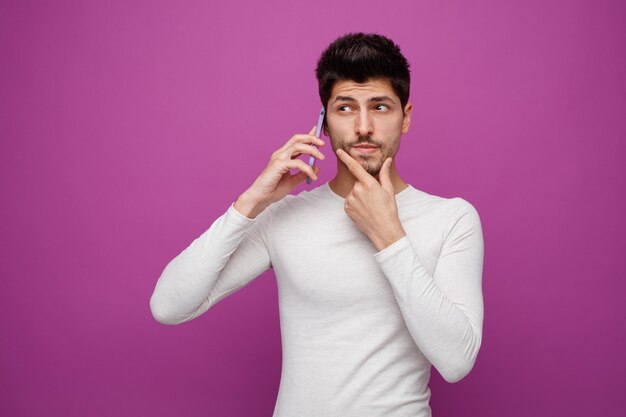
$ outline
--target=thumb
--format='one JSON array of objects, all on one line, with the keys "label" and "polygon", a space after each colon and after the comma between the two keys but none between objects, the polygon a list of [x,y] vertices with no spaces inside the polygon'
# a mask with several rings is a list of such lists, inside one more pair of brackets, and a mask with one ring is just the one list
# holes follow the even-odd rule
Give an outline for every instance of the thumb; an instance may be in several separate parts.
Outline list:
[{"label": "thumb", "polygon": [[384,162],[379,173],[379,181],[383,189],[389,192],[393,195],[394,191],[390,175],[390,170],[393,159],[389,156]]},{"label": "thumb", "polygon": [[[300,171],[300,172],[291,176],[290,175],[290,180],[292,188],[294,188],[299,184],[304,181],[308,178],[308,174],[304,171]],[[320,170],[319,166],[315,166],[313,169],[316,175],[320,172]]]}]

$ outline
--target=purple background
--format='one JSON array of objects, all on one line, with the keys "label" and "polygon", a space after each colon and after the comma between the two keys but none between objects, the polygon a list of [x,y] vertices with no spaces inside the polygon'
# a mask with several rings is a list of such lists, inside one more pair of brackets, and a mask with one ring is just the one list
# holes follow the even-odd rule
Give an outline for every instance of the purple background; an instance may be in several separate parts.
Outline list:
[{"label": "purple background", "polygon": [[[463,381],[448,385],[433,368],[431,405],[435,416],[560,416],[623,415],[625,328],[625,195],[624,142],[626,138],[626,8],[621,1],[458,1],[342,2],[212,2],[128,1],[0,2],[0,201],[2,248],[0,260],[0,414],[8,416],[271,416],[278,389],[281,357],[276,284],[270,271],[195,320],[179,326],[162,326],[152,319],[148,302],[163,267],[222,214],[265,165],[269,155],[295,133],[307,132],[315,122],[319,104],[314,73],[315,61],[328,42],[349,31],[375,31],[394,38],[412,64],[413,123],[397,158],[400,175],[419,190],[447,197],[461,196],[473,204],[481,215],[485,240],[484,290],[485,315],[483,344],[475,368]],[[320,185],[336,172],[331,154],[322,166]]]}]

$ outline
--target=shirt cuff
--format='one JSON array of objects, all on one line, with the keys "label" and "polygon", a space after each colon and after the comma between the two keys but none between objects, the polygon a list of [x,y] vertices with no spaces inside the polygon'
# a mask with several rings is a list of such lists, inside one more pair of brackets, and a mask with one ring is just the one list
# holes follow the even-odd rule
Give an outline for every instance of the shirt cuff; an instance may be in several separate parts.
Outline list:
[{"label": "shirt cuff", "polygon": [[228,209],[227,212],[228,216],[240,224],[245,225],[249,225],[255,222],[256,220],[257,219],[249,218],[247,217],[235,209],[234,206],[235,203],[232,203]]},{"label": "shirt cuff", "polygon": [[390,282],[396,289],[403,288],[408,288],[407,285],[411,285],[412,280],[415,283],[422,282],[430,276],[421,262],[408,236],[405,236],[379,252],[374,254],[375,258],[384,274],[385,274]]},{"label": "shirt cuff", "polygon": [[399,253],[412,247],[407,234],[401,238],[392,244],[378,252],[374,254],[375,259],[380,263],[382,263],[386,260],[395,256]]}]

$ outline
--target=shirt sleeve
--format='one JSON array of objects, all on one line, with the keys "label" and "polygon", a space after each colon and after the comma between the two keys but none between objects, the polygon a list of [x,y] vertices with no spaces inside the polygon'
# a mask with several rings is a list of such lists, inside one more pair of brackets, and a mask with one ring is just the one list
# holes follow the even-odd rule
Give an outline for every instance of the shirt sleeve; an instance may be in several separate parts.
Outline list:
[{"label": "shirt sleeve", "polygon": [[232,203],[228,210],[220,217],[214,221],[210,228],[197,238],[177,256],[168,263],[158,280],[150,300],[150,308],[155,319],[162,324],[178,324],[196,318],[225,297],[243,287],[271,266],[266,240],[265,225],[270,216],[271,206],[258,215],[255,219],[251,219],[238,212]]},{"label": "shirt sleeve", "polygon": [[454,218],[450,230],[445,238],[441,252],[432,277],[422,263],[407,235],[374,255],[390,283],[408,329],[416,344],[447,382],[457,382],[466,376],[473,367],[481,344],[483,316],[482,278],[484,249],[483,235],[479,215],[471,203],[459,198],[462,208]]}]

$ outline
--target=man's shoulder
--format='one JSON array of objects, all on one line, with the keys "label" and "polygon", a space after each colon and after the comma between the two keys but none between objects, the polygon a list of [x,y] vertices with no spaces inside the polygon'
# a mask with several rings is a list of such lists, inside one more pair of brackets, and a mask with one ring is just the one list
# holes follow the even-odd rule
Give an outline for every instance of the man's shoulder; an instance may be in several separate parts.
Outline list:
[{"label": "man's shoulder", "polygon": [[410,212],[417,212],[423,215],[429,215],[446,219],[457,218],[467,213],[477,213],[476,209],[473,204],[466,199],[461,197],[446,197],[430,193],[409,185],[403,194],[398,200],[399,209]]},{"label": "man's shoulder", "polygon": [[400,218],[407,233],[415,242],[422,242],[423,246],[434,250],[440,247],[453,230],[457,230],[456,234],[468,230],[481,228],[480,219],[474,206],[467,199],[460,197],[445,197],[429,193],[412,187],[403,197],[398,207]]}]

